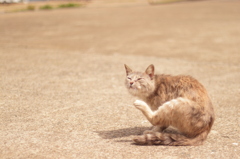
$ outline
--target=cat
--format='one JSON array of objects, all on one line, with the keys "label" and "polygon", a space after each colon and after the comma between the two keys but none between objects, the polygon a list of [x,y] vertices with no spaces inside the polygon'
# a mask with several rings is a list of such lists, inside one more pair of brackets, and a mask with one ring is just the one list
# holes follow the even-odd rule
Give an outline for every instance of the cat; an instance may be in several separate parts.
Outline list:
[{"label": "cat", "polygon": [[[148,66],[145,72],[137,72],[133,70],[125,64],[126,76],[125,84],[130,94],[141,99],[134,102],[134,106],[142,112],[149,122],[153,125],[153,129],[145,131],[142,135],[134,137],[133,140],[135,144],[144,145],[159,145],[182,146],[191,146],[202,145],[210,131],[215,119],[214,111],[212,103],[206,90],[202,84],[192,77],[183,75],[174,76],[154,73],[154,65]],[[171,133],[164,131],[167,127],[171,126],[177,129],[179,133]]]}]

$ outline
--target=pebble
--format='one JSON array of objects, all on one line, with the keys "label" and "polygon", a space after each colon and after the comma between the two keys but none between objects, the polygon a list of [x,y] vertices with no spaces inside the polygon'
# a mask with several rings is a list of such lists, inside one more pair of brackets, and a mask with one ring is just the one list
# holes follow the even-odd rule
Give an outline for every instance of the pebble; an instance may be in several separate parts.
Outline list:
[{"label": "pebble", "polygon": [[233,145],[238,146],[238,143],[232,143]]}]

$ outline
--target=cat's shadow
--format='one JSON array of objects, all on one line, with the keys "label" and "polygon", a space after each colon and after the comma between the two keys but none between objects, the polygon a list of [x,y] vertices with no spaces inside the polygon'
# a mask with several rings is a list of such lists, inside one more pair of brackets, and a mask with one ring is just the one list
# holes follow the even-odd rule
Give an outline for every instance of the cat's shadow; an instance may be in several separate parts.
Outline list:
[{"label": "cat's shadow", "polygon": [[[149,130],[152,128],[150,127],[134,127],[132,128],[126,128],[114,130],[97,131],[95,131],[101,138],[106,139],[117,139],[116,142],[132,142],[132,138],[126,139],[121,139],[121,138],[134,136],[141,135],[142,135],[145,130]],[[179,134],[179,132],[174,128],[170,126],[165,130],[164,131],[164,132],[169,133]]]},{"label": "cat's shadow", "polygon": [[95,131],[101,138],[106,139],[113,139],[126,137],[138,135],[144,134],[143,133],[145,130],[149,130],[149,127],[134,127],[132,128],[126,128],[114,130],[99,131]]}]

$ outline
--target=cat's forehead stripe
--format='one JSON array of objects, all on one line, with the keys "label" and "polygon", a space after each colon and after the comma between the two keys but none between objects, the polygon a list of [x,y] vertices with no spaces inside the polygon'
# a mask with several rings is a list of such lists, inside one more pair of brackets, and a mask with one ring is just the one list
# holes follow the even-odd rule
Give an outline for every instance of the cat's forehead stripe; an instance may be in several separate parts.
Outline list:
[{"label": "cat's forehead stripe", "polygon": [[143,76],[144,74],[140,72],[133,72],[129,74],[128,77],[133,76]]}]

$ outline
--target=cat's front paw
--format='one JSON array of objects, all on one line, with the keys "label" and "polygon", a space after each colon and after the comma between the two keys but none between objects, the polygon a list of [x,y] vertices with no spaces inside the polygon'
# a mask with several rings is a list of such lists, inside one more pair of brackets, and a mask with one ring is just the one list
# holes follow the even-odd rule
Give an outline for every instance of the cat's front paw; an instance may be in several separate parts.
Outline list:
[{"label": "cat's front paw", "polygon": [[148,106],[145,102],[140,100],[136,100],[134,103],[134,105],[137,109],[142,110],[146,110],[146,109]]}]

